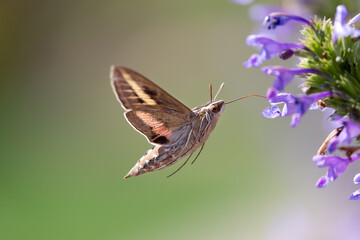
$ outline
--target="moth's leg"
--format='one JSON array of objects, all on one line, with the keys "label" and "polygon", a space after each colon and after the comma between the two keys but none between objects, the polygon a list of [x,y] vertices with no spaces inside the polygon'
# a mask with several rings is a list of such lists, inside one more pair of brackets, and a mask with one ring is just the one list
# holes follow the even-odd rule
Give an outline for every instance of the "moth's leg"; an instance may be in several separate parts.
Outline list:
[{"label": "moth's leg", "polygon": [[188,161],[191,157],[193,153],[190,154],[190,155],[182,165],[175,171],[171,174],[166,177],[168,178],[170,177],[179,171]]},{"label": "moth's leg", "polygon": [[192,165],[194,163],[197,158],[198,158],[204,147],[205,143],[201,146],[201,147],[198,153],[195,158],[191,163]]}]

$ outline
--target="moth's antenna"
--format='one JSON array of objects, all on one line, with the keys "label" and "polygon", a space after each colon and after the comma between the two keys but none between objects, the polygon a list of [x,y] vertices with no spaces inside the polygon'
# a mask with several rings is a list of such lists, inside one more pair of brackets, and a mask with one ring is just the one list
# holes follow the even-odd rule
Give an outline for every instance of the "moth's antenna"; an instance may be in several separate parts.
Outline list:
[{"label": "moth's antenna", "polygon": [[215,100],[222,89],[224,85],[224,83],[222,83],[220,87],[219,88],[219,89],[216,94],[214,98],[214,100]]},{"label": "moth's antenna", "polygon": [[266,97],[261,95],[257,95],[253,94],[255,95],[249,95],[242,97],[240,97],[236,99],[232,100],[228,102],[225,102],[225,104],[233,103],[233,102],[246,98],[251,97],[255,97],[253,96],[258,97],[265,98],[266,100]]},{"label": "moth's antenna", "polygon": [[212,103],[212,84],[209,85],[210,91],[210,103]]}]

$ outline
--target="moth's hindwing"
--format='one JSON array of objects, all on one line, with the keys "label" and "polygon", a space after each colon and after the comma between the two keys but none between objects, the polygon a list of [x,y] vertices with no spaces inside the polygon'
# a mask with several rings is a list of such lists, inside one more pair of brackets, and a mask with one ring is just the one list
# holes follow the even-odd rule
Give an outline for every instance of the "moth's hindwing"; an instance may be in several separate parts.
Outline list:
[{"label": "moth's hindwing", "polygon": [[184,118],[184,115],[178,112],[174,111],[164,110],[145,109],[141,110],[134,110],[126,112],[125,115],[129,123],[137,130],[146,136],[151,143],[163,145],[164,144],[171,144],[175,142],[181,134],[180,131],[188,124]]}]

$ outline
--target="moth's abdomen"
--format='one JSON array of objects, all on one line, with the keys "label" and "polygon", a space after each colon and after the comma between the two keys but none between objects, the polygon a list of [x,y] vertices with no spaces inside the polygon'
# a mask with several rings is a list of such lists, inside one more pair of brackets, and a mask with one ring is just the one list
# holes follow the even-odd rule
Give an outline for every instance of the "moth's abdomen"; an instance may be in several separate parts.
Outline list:
[{"label": "moth's abdomen", "polygon": [[129,177],[136,176],[149,172],[150,172],[162,169],[166,166],[173,164],[174,155],[170,149],[163,146],[154,146],[152,149],[148,150],[146,154],[142,157],[138,161],[135,165],[128,173],[124,178],[125,179]]}]

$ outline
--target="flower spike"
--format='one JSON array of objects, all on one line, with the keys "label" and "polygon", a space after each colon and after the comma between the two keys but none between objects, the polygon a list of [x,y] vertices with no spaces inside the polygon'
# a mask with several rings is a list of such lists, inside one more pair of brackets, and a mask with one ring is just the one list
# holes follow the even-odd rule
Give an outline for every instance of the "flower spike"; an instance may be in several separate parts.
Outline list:
[{"label": "flower spike", "polygon": [[[272,13],[265,13],[264,25],[269,29],[275,29],[279,26],[284,26],[290,21],[297,21],[303,23],[303,29],[299,32],[302,36],[299,43],[280,43],[269,37],[250,35],[247,39],[247,45],[261,47],[259,54],[254,54],[244,63],[245,67],[259,67],[263,62],[278,56],[283,60],[295,57],[299,60],[296,67],[268,66],[261,69],[263,73],[274,77],[272,87],[268,88],[266,96],[271,106],[264,109],[262,113],[265,118],[287,117],[292,116],[290,127],[298,125],[304,114],[310,109],[329,110],[333,109],[332,121],[339,125],[325,140],[313,158],[318,167],[328,167],[327,172],[325,176],[320,177],[316,184],[318,188],[323,188],[343,174],[350,163],[360,158],[360,61],[360,30],[355,28],[354,23],[360,20],[360,13],[346,22],[348,15],[347,9],[343,4],[336,7],[335,20],[315,17],[310,21],[298,16],[280,12],[276,10]],[[285,93],[281,92],[291,83],[297,74],[304,80],[299,87],[303,94]],[[350,200],[360,200],[360,188],[350,196]],[[360,184],[360,172],[354,179],[354,184]],[[277,31],[273,33],[284,39],[283,34]],[[355,142],[359,144],[354,146],[350,144]],[[336,152],[343,154],[339,157]],[[279,104],[283,105],[281,110]]]}]

